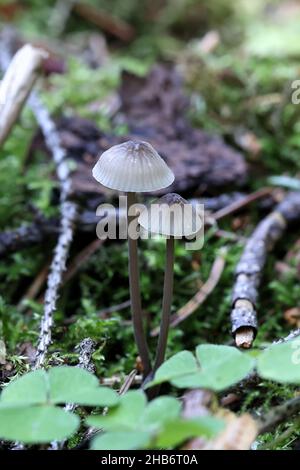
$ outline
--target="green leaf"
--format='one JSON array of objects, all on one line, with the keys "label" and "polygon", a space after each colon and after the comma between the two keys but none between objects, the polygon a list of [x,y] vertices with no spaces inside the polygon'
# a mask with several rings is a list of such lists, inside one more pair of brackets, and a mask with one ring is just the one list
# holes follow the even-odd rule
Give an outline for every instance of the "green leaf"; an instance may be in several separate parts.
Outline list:
[{"label": "green leaf", "polygon": [[79,418],[75,415],[57,407],[51,406],[4,406],[4,403],[0,408],[0,438],[5,440],[18,441],[26,443],[46,443],[55,440],[61,440],[73,435],[79,426]]},{"label": "green leaf", "polygon": [[98,415],[90,416],[87,420],[87,424],[99,428],[116,431],[123,430],[135,430],[138,422],[139,422],[146,406],[146,395],[141,391],[130,391],[121,397],[119,405],[115,408],[110,409],[106,416]]},{"label": "green leaf", "polygon": [[74,403],[89,406],[115,406],[118,402],[119,398],[116,392],[105,387],[100,387],[96,376],[83,369],[76,367],[61,366],[50,369],[48,373],[50,385],[50,397],[52,403]]},{"label": "green leaf", "polygon": [[168,448],[176,446],[191,438],[197,437],[212,438],[222,430],[224,426],[223,420],[211,417],[203,417],[195,419],[187,420],[179,418],[170,421],[166,423],[163,430],[157,438],[156,443],[156,447]]},{"label": "green leaf", "polygon": [[196,350],[196,355],[200,364],[200,368],[197,373],[183,376],[172,380],[172,384],[181,388],[196,388],[201,387],[216,391],[223,390],[242,380],[254,367],[254,360],[246,354],[242,353],[234,347],[213,345],[199,345]]},{"label": "green leaf", "polygon": [[300,338],[295,339],[295,340],[280,344],[273,345],[261,353],[258,358],[257,365],[258,374],[263,378],[276,381],[282,383],[300,384]]},{"label": "green leaf", "polygon": [[10,382],[3,390],[1,396],[1,403],[27,404],[29,405],[33,404],[46,403],[49,396],[49,390],[47,376],[46,372],[42,370],[37,370],[26,374]]},{"label": "green leaf", "polygon": [[150,442],[151,438],[151,434],[146,432],[127,431],[125,432],[109,432],[101,435],[93,439],[91,446],[91,450],[133,450],[142,449],[148,446]]},{"label": "green leaf", "polygon": [[164,363],[158,370],[149,386],[166,381],[170,381],[175,386],[181,388],[196,388],[200,387],[210,389],[216,391],[222,390],[242,380],[251,370],[254,366],[254,361],[249,355],[241,353],[235,347],[212,345],[199,345],[196,350],[197,361],[191,352],[185,351],[177,354]]},{"label": "green leaf", "polygon": [[93,406],[113,406],[118,403],[119,398],[116,392],[105,387],[100,387],[96,376],[78,367],[61,366],[51,368],[47,373],[42,370],[31,372],[13,381],[3,390],[0,403],[27,404],[43,404],[50,403],[54,404],[65,403],[75,403],[80,405]]},{"label": "green leaf", "polygon": [[188,374],[191,374],[198,371],[198,366],[194,356],[191,352],[185,350],[176,354],[169,359],[160,366],[156,373],[153,381],[149,383],[147,387],[150,387],[156,384],[159,384],[163,382],[170,381],[175,378]]},{"label": "green leaf", "polygon": [[181,409],[181,405],[179,401],[172,397],[162,396],[151,401],[146,408],[141,418],[141,423],[143,426],[155,429],[159,427],[166,422],[171,419],[178,417]]}]

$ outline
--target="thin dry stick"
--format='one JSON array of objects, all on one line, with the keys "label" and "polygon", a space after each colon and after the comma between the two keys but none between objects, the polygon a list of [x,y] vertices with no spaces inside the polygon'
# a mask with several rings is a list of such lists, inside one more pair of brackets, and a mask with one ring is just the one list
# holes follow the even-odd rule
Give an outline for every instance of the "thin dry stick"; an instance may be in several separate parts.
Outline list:
[{"label": "thin dry stick", "polygon": [[101,247],[105,240],[96,239],[85,247],[71,262],[63,276],[63,284],[64,284],[71,280],[77,273],[84,263],[86,263],[95,252]]},{"label": "thin dry stick", "polygon": [[25,301],[30,300],[34,300],[40,291],[45,282],[46,282],[49,270],[49,263],[47,263],[40,271],[31,284],[21,299],[18,304],[18,308],[22,308],[24,304]]},{"label": "thin dry stick", "polygon": [[249,195],[247,195],[242,198],[219,210],[212,215],[215,220],[219,220],[245,207],[251,203],[256,201],[271,194],[274,190],[274,188],[270,188],[266,187],[268,188],[263,188]]},{"label": "thin dry stick", "polygon": [[236,345],[243,348],[247,348],[251,347],[257,331],[257,317],[255,307],[258,295],[258,289],[260,282],[268,251],[272,249],[275,243],[283,234],[287,224],[296,221],[300,219],[300,192],[290,192],[281,203],[277,205],[274,211],[261,221],[249,239],[245,247],[242,255],[236,269],[236,278],[233,290],[231,319],[232,325],[232,333],[235,339]]},{"label": "thin dry stick", "polygon": [[[225,266],[225,257],[226,251],[224,248],[217,257],[214,262],[208,279],[199,290],[192,298],[189,302],[179,309],[176,313],[171,316],[170,323],[170,327],[174,327],[183,321],[196,311],[198,307],[202,304],[215,288],[219,281]],[[157,336],[159,332],[159,328],[152,329],[151,335],[152,337]]]},{"label": "thin dry stick", "polygon": [[133,28],[128,24],[120,19],[112,16],[105,11],[101,10],[97,7],[80,2],[74,2],[73,10],[79,15],[83,18],[90,22],[99,27],[103,30],[116,37],[124,41],[129,41],[133,38],[135,33]]}]

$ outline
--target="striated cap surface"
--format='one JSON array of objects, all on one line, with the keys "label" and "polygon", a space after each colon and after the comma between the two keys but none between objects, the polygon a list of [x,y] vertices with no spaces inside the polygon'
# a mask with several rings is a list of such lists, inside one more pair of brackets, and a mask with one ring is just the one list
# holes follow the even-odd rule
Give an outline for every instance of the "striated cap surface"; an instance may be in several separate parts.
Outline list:
[{"label": "striated cap surface", "polygon": [[130,141],[113,146],[102,154],[93,169],[93,177],[104,186],[120,191],[129,192],[142,192],[155,191],[170,186],[174,180],[174,174],[153,147],[149,143],[142,141]]},{"label": "striated cap surface", "polygon": [[197,233],[202,228],[202,220],[195,207],[189,203],[179,195],[174,193],[170,193],[156,200],[149,206],[141,212],[138,220],[140,225],[149,232],[166,236],[173,236],[177,238],[187,237]]}]

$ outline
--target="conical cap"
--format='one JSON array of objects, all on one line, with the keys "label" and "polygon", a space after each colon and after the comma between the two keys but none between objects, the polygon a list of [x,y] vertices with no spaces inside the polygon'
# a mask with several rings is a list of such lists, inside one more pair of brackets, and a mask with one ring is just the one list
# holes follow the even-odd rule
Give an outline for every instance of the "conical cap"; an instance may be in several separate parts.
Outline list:
[{"label": "conical cap", "polygon": [[138,220],[140,225],[149,232],[166,236],[173,236],[177,238],[187,237],[197,233],[202,228],[202,220],[195,207],[189,203],[179,195],[174,193],[170,193],[156,200],[149,206],[142,211]]},{"label": "conical cap", "polygon": [[102,154],[93,169],[93,175],[96,180],[104,186],[113,189],[126,192],[146,192],[159,190],[169,186],[174,180],[174,174],[169,168],[153,147],[149,143],[141,141],[139,142],[129,141],[110,148]]}]

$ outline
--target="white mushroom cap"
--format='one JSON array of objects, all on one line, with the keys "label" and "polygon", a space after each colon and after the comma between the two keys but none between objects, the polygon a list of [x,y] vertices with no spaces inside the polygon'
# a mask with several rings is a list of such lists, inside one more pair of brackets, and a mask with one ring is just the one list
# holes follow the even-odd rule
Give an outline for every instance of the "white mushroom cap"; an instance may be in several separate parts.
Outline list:
[{"label": "white mushroom cap", "polygon": [[177,238],[187,237],[197,233],[201,228],[203,223],[200,216],[195,207],[184,199],[179,195],[174,193],[170,193],[156,200],[142,211],[138,219],[140,225],[149,232],[166,236],[173,236]]},{"label": "white mushroom cap", "polygon": [[155,191],[169,186],[174,180],[174,175],[167,165],[155,150],[149,143],[141,141],[137,142],[133,141],[129,141],[118,145],[113,146],[102,154],[93,169],[93,175],[96,180],[104,186],[120,191],[129,192],[142,192]]}]

